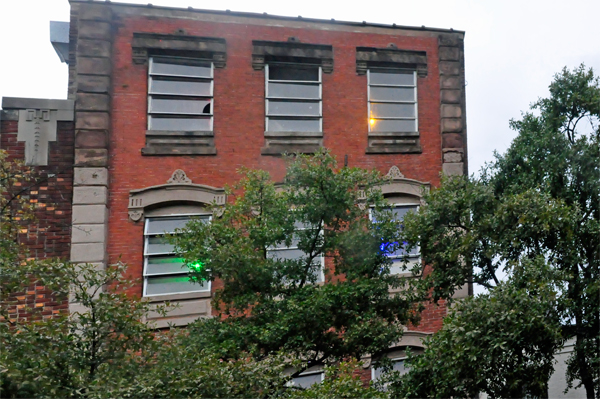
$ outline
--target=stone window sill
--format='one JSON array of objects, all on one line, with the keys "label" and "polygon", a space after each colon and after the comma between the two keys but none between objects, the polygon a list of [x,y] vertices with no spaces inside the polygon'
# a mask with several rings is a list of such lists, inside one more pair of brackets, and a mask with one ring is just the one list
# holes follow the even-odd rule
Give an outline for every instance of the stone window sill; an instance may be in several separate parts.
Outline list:
[{"label": "stone window sill", "polygon": [[311,154],[316,152],[323,144],[323,132],[273,132],[267,131],[264,133],[265,139],[265,146],[261,148],[261,155],[273,155],[277,156],[286,153],[296,153]]},{"label": "stone window sill", "polygon": [[214,144],[214,135],[212,131],[171,131],[149,130],[146,133],[146,145],[142,150],[142,155],[214,155],[217,153]]},{"label": "stone window sill", "polygon": [[368,146],[366,150],[366,154],[406,153],[422,153],[422,149],[420,143],[420,137],[419,132],[368,132]]}]

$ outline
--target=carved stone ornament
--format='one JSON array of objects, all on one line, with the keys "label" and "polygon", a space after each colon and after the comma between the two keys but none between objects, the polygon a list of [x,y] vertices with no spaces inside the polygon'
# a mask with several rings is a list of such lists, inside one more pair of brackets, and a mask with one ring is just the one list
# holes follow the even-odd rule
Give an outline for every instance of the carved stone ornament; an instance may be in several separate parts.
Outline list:
[{"label": "carved stone ornament", "polygon": [[129,216],[132,221],[136,222],[140,220],[142,218],[143,214],[143,210],[139,209],[140,210],[130,210],[129,212]]},{"label": "carved stone ornament", "polygon": [[186,174],[183,170],[179,169],[178,169],[173,172],[173,173],[170,179],[166,180],[168,184],[191,184],[192,180],[186,176]]},{"label": "carved stone ornament", "polygon": [[398,167],[394,165],[394,166],[391,167],[386,175],[386,177],[388,177],[394,180],[397,179],[402,179],[405,177],[404,176],[400,171]]}]

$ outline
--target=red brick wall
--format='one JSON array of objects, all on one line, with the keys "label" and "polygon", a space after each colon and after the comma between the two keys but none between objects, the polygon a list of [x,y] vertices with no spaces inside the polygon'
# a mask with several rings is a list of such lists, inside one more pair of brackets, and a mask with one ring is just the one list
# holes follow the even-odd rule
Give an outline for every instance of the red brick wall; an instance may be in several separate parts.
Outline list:
[{"label": "red brick wall", "polygon": [[[73,131],[74,127],[72,122],[58,122],[57,133],[57,140],[49,144],[49,166],[31,167],[37,174],[36,181],[40,183],[23,184],[23,188],[31,187],[25,190],[22,196],[34,206],[34,219],[23,223],[19,241],[26,246],[29,258],[43,259],[54,258],[68,260],[70,254],[73,171]],[[15,295],[16,303],[10,305],[8,309],[12,317],[48,317],[68,309],[67,298],[58,298],[43,286],[32,283],[24,291]],[[2,120],[0,127],[0,148],[7,151],[10,160],[24,160],[25,143],[17,141],[17,120]]]},{"label": "red brick wall", "polygon": [[[110,194],[109,202],[110,212],[108,249],[110,262],[121,260],[129,265],[131,273],[138,278],[142,275],[143,223],[128,220],[128,191],[165,183],[175,169],[183,169],[194,183],[222,187],[239,179],[236,169],[243,166],[268,170],[277,181],[284,177],[284,163],[279,157],[261,156],[260,149],[264,144],[264,71],[253,71],[251,64],[252,40],[286,41],[288,37],[295,36],[305,43],[331,44],[334,52],[334,70],[332,74],[323,74],[323,121],[324,145],[332,150],[340,162],[348,155],[349,165],[387,172],[392,165],[397,165],[406,177],[437,185],[442,165],[441,158],[439,76],[437,57],[438,43],[436,36],[408,36],[307,29],[273,26],[209,22],[167,18],[160,19],[135,16],[120,18],[113,41],[112,120],[109,156]],[[222,69],[215,69],[214,85],[214,129],[217,156],[142,156],[140,150],[145,144],[147,97],[147,66],[132,64],[131,41],[134,31],[170,34],[182,28],[190,35],[226,38],[227,44],[227,66]],[[428,52],[428,77],[418,79],[419,129],[421,136],[422,154],[401,154],[367,155],[367,77],[356,75],[356,46],[385,47],[392,42],[400,48]],[[141,295],[141,284],[136,291]]]}]

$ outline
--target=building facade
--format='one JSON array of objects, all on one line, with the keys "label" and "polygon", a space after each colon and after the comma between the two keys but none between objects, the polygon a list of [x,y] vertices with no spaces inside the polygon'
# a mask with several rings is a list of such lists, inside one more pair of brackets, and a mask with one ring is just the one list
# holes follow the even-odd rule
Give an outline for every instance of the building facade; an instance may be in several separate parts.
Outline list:
[{"label": "building facade", "polygon": [[[391,183],[382,190],[400,214],[420,204],[423,191],[440,184],[440,174],[457,175],[467,174],[467,162],[463,31],[282,17],[259,14],[212,11],[72,0],[68,36],[54,42],[59,56],[69,64],[68,100],[3,99],[3,146],[40,169],[52,166],[54,150],[64,152],[62,160],[70,164],[69,207],[62,216],[71,218],[72,228],[68,235],[69,259],[76,263],[92,263],[101,268],[118,261],[126,263],[132,276],[141,280],[133,293],[157,303],[168,300],[180,306],[165,317],[153,319],[160,326],[186,324],[199,317],[211,317],[210,299],[220,282],[202,286],[189,283],[170,247],[161,240],[161,234],[183,224],[189,215],[209,216],[208,205],[228,202],[223,188],[239,180],[239,167],[268,170],[276,181],[284,179],[283,153],[311,153],[324,146],[346,165],[377,170],[392,177]],[[444,304],[427,307],[420,326],[406,333],[395,355],[400,360],[404,346],[421,346],[420,338],[439,329],[446,311]],[[58,126],[58,136],[25,128],[27,118],[40,114],[44,124]],[[82,309],[77,303],[69,303],[71,312]],[[469,295],[467,287],[456,295]]]}]

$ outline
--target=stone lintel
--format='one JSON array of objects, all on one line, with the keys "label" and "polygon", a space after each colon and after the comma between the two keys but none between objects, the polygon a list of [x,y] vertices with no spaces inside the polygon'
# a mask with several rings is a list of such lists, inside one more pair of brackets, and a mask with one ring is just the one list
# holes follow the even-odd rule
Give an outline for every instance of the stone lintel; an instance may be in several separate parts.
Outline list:
[{"label": "stone lintel", "polygon": [[419,77],[427,77],[427,54],[423,51],[404,50],[393,47],[378,48],[370,47],[356,47],[356,68],[357,74],[362,75],[366,74],[367,69],[373,67],[380,67],[403,68],[412,69],[416,70]]},{"label": "stone lintel", "polygon": [[132,42],[132,60],[134,64],[146,64],[149,53],[166,50],[179,52],[183,54],[190,53],[202,54],[206,57],[212,58],[215,68],[223,68],[226,66],[227,54],[227,49],[226,40],[222,38],[191,36],[192,35],[177,34],[167,35],[169,34],[142,33],[134,32]]},{"label": "stone lintel", "polygon": [[252,64],[253,70],[262,70],[267,63],[275,61],[284,61],[302,63],[320,63],[323,73],[333,73],[333,48],[331,45],[303,43],[295,40],[283,42],[258,40],[253,40]]}]

